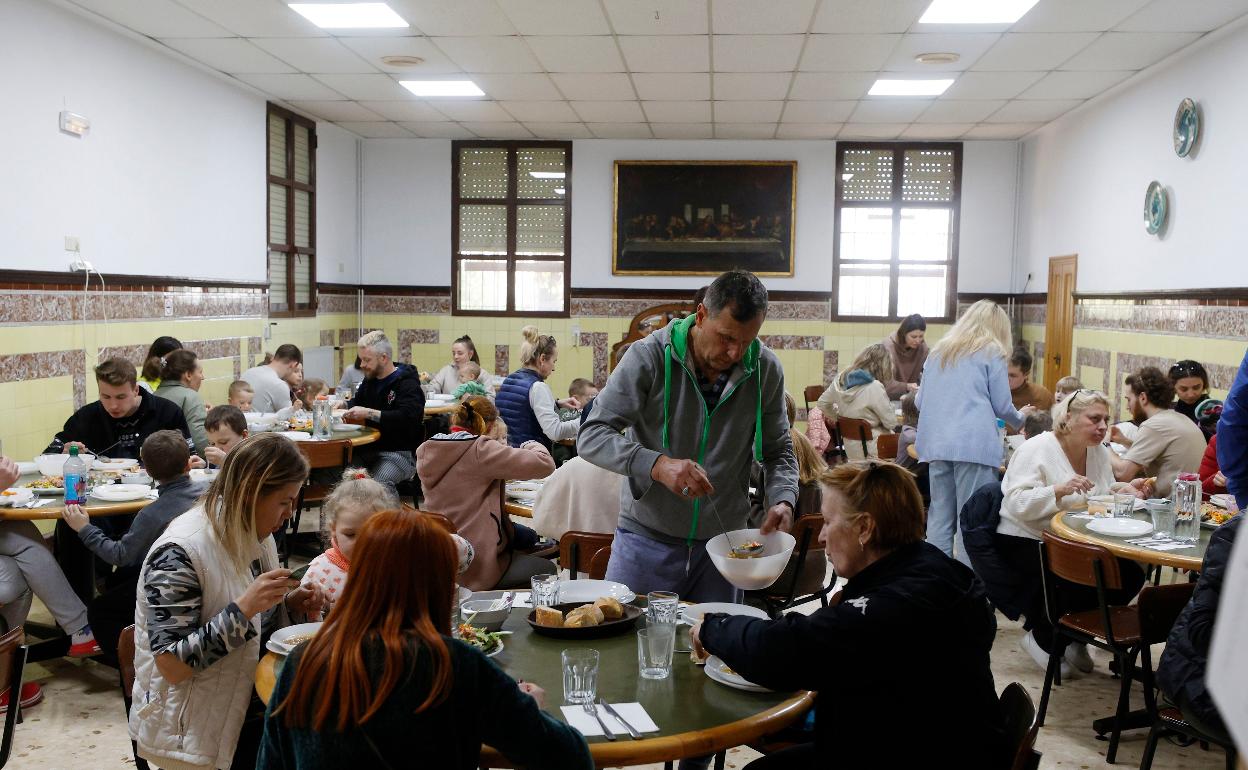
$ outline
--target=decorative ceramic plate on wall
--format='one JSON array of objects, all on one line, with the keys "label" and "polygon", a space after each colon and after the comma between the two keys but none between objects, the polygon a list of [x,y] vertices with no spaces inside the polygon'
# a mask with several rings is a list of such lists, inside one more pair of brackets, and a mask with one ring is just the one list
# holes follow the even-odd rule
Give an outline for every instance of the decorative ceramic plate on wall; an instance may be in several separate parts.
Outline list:
[{"label": "decorative ceramic plate on wall", "polygon": [[1195,102],[1189,98],[1184,98],[1180,103],[1175,115],[1173,129],[1173,137],[1175,153],[1180,157],[1187,157],[1192,151],[1198,139],[1200,130],[1200,118],[1198,108]]},{"label": "decorative ceramic plate on wall", "polygon": [[1165,225],[1167,214],[1167,197],[1164,189],[1159,181],[1154,180],[1149,185],[1146,192],[1144,203],[1144,223],[1148,234],[1156,235]]}]

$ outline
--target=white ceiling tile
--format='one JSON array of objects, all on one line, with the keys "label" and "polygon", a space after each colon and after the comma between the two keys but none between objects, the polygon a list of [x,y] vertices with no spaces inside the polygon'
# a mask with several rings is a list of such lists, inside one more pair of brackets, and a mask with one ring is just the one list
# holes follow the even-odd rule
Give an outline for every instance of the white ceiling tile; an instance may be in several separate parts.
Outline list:
[{"label": "white ceiling tile", "polygon": [[786,105],[781,119],[787,123],[840,123],[846,121],[857,105],[856,101],[789,101]]},{"label": "white ceiling tile", "polygon": [[818,124],[782,124],[779,127],[776,135],[778,139],[835,139],[842,127],[842,123]]},{"label": "white ceiling tile", "polygon": [[902,33],[910,29],[930,4],[931,0],[871,0],[867,2],[860,0],[824,0],[815,18],[812,32],[845,34],[860,33]]},{"label": "white ceiling tile", "polygon": [[518,139],[531,138],[532,134],[525,126],[516,122],[463,122],[463,126],[482,138],[491,139]]},{"label": "white ceiling tile", "polygon": [[1146,4],[1149,0],[1044,0],[1035,6],[1010,28],[1014,32],[1071,32],[1090,31],[1097,32],[1109,30]]},{"label": "white ceiling tile", "polygon": [[1056,71],[1045,76],[1034,85],[1021,93],[1020,98],[1025,99],[1085,99],[1096,95],[1126,79],[1135,73],[1128,71],[1086,71],[1076,72]]},{"label": "white ceiling tile", "polygon": [[562,101],[503,101],[500,105],[517,120],[528,123],[532,121],[541,122],[578,122],[580,119],[567,103]]},{"label": "white ceiling tile", "polygon": [[1007,33],[972,66],[973,71],[1041,71],[1054,69],[1097,40],[1098,33],[1038,33],[1016,34]]},{"label": "white ceiling tile", "polygon": [[[903,37],[886,62],[884,68],[890,71],[911,73],[920,72],[945,72],[966,70],[977,60],[1001,37],[997,34],[983,33],[966,33],[962,34],[908,34]],[[957,53],[960,60],[949,64],[920,64],[914,60],[919,54],[937,52]]]},{"label": "white ceiling tile", "polygon": [[293,107],[299,110],[330,121],[355,121],[359,122],[378,121],[382,120],[381,116],[351,101],[329,101],[313,100],[305,101],[299,100],[290,102]]},{"label": "white ceiling tile", "polygon": [[1243,15],[1248,12],[1248,3],[1244,0],[1201,0],[1197,3],[1190,0],[1154,0],[1141,10],[1113,28],[1118,31],[1156,31],[1179,32],[1183,31],[1204,32],[1216,29]]},{"label": "white ceiling tile", "polygon": [[714,135],[713,126],[709,123],[652,123],[651,127],[657,139],[711,139]]},{"label": "white ceiling tile", "polygon": [[450,122],[404,122],[399,124],[421,137],[430,138],[446,138],[451,139],[474,138],[475,134],[456,123]]},{"label": "white ceiling tile", "polygon": [[577,100],[628,100],[637,98],[628,75],[617,73],[557,73],[550,76],[565,98]]},{"label": "white ceiling tile", "polygon": [[454,101],[440,100],[432,105],[436,110],[452,120],[463,122],[514,122],[514,118],[510,115],[496,102],[484,101]]},{"label": "white ceiling tile", "polygon": [[895,139],[907,128],[907,124],[891,124],[879,123],[859,124],[845,123],[838,135],[838,139]]},{"label": "white ceiling tile", "polygon": [[322,83],[305,74],[258,74],[236,74],[238,79],[256,88],[277,99],[284,100],[333,100],[343,98],[343,96]]},{"label": "white ceiling tile", "polygon": [[1049,122],[1079,105],[1084,100],[1072,99],[1064,100],[1014,100],[1009,102],[999,110],[987,118],[984,122],[995,123]]},{"label": "white ceiling tile", "polygon": [[[257,38],[250,41],[257,46],[304,73],[375,73],[377,69],[335,38]],[[370,38],[374,40],[385,40],[385,38]]]},{"label": "white ceiling tile", "polygon": [[1198,39],[1201,34],[1186,32],[1169,33],[1163,32],[1110,32],[1104,34],[1081,52],[1060,66],[1065,70],[1135,70],[1144,68]]},{"label": "white ceiling tile", "polygon": [[799,68],[807,72],[862,72],[880,70],[900,41],[902,36],[889,34],[835,35],[809,35]]},{"label": "white ceiling tile", "polygon": [[647,120],[657,122],[710,122],[712,118],[711,105],[710,101],[700,102],[647,101],[642,103]]},{"label": "white ceiling tile", "polygon": [[494,0],[387,0],[393,9],[422,33],[433,36],[461,36],[512,35],[518,32]]},{"label": "white ceiling tile", "polygon": [[713,35],[714,67],[715,72],[787,72],[795,69],[805,35]]},{"label": "white ceiling tile", "polygon": [[597,2],[568,2],[564,0],[498,0],[499,6],[522,35],[601,35],[610,33],[606,18]]},{"label": "white ceiling tile", "polygon": [[957,76],[954,83],[943,93],[942,97],[958,99],[1006,99],[1013,98],[1040,79],[1044,73],[1037,71],[1020,71],[1016,72],[965,72]]},{"label": "white ceiling tile", "polygon": [[785,99],[792,77],[791,73],[714,73],[715,98],[719,100],[766,100]]},{"label": "white ceiling tile", "polygon": [[877,74],[873,72],[817,72],[807,73],[799,72],[794,75],[792,90],[789,98],[801,100],[850,100],[864,97],[877,78]]},{"label": "white ceiling tile", "polygon": [[254,0],[178,0],[179,4],[229,30],[234,34],[246,37],[326,37],[328,33],[288,7],[285,2],[258,2]]},{"label": "white ceiling tile", "polygon": [[379,74],[318,74],[313,77],[347,97],[356,100],[398,101],[412,98],[412,94],[389,75]]},{"label": "white ceiling tile", "polygon": [[765,140],[773,138],[777,127],[775,123],[721,123],[717,122],[714,126],[714,134],[716,139],[750,139]]},{"label": "white ceiling tile", "polygon": [[538,72],[543,69],[519,37],[439,37],[434,42],[452,61],[469,73],[486,72],[512,73],[519,72]]},{"label": "white ceiling tile", "polygon": [[211,39],[203,38],[189,38],[187,39],[166,39],[161,42],[211,67],[226,73],[286,73],[295,71],[292,67],[256,47],[246,40],[238,38]]},{"label": "white ceiling tile", "polygon": [[360,105],[391,121],[408,122],[440,122],[446,120],[445,116],[432,106],[424,102],[414,100],[410,98],[406,101],[360,101]]},{"label": "white ceiling tile", "polygon": [[[452,62],[426,38],[416,37],[338,37],[337,40],[376,67],[384,71],[401,74],[410,79],[418,79],[427,74],[443,74],[461,72],[460,68]],[[417,67],[393,67],[382,62],[382,57],[391,55],[414,56],[425,60]]]},{"label": "white ceiling tile", "polygon": [[605,6],[614,29],[618,35],[708,35],[708,21],[707,0],[650,0],[644,3],[637,0],[605,0]]},{"label": "white ceiling tile", "polygon": [[784,101],[717,101],[713,103],[715,123],[760,123],[769,122],[773,123],[779,120],[781,111],[784,105]]},{"label": "white ceiling tile", "polygon": [[963,135],[962,139],[1018,139],[1040,127],[1042,123],[1033,123],[989,124],[985,123],[973,127]]},{"label": "white ceiling tile", "polygon": [[546,74],[535,73],[533,74],[475,74],[470,77],[489,97],[498,100],[557,100],[562,97],[551,80]]},{"label": "white ceiling tile", "polygon": [[859,102],[856,108],[849,118],[849,122],[860,123],[891,123],[912,122],[933,103],[933,99],[881,98],[870,97]]},{"label": "white ceiling tile", "polygon": [[652,138],[652,134],[647,123],[592,123],[587,125],[595,137],[605,139],[639,139]]},{"label": "white ceiling tile", "polygon": [[634,73],[631,78],[640,98],[650,100],[708,100],[711,94],[711,75],[707,73]]},{"label": "white ceiling tile", "polygon": [[626,123],[631,122],[644,122],[646,119],[641,109],[640,103],[636,101],[577,101],[572,103],[572,107],[583,121],[593,123],[616,122]]},{"label": "white ceiling tile", "polygon": [[532,134],[540,139],[564,140],[592,138],[592,134],[585,124],[577,122],[572,123],[566,122],[526,122],[525,125]]},{"label": "white ceiling tile", "polygon": [[756,0],[713,0],[711,21],[712,31],[716,34],[782,34],[805,33],[811,25],[816,0],[767,0],[763,2]]},{"label": "white ceiling tile", "polygon": [[632,72],[706,72],[710,70],[709,44],[707,36],[639,36],[618,38],[629,68]]},{"label": "white ceiling tile", "polygon": [[943,124],[964,122],[969,123],[978,123],[1005,105],[1005,100],[957,100],[941,98],[936,101],[915,120],[920,123],[928,123]]},{"label": "white ceiling tile", "polygon": [[230,31],[179,5],[172,0],[74,0],[75,4],[139,33],[158,38],[230,37]]},{"label": "white ceiling tile", "polygon": [[535,36],[524,38],[534,54],[548,72],[624,72],[626,68],[612,37],[608,36],[585,35],[581,36],[562,35],[558,36]]},{"label": "white ceiling tile", "polygon": [[367,138],[411,138],[413,133],[394,122],[362,122],[340,121],[337,125],[360,136]]},{"label": "white ceiling tile", "polygon": [[955,140],[975,125],[970,123],[931,123],[927,124],[915,123],[904,130],[900,137],[904,139],[927,140]]}]

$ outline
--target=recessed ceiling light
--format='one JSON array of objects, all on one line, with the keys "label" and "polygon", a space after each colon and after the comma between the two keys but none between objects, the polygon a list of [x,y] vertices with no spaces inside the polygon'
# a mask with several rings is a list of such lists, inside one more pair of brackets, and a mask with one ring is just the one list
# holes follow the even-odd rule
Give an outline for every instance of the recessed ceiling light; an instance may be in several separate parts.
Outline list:
[{"label": "recessed ceiling light", "polygon": [[922,24],[1012,24],[1025,15],[1039,0],[934,0],[918,21]]},{"label": "recessed ceiling light", "polygon": [[877,79],[867,94],[874,96],[940,96],[955,80],[951,79]]},{"label": "recessed ceiling light", "polygon": [[462,80],[400,80],[400,84],[417,96],[428,97],[476,96],[483,96],[484,92],[472,81]]},{"label": "recessed ceiling light", "polygon": [[565,172],[532,171],[528,172],[531,177],[539,179],[565,179]]},{"label": "recessed ceiling light", "polygon": [[915,59],[916,63],[931,65],[956,63],[960,58],[959,54],[951,52],[935,52],[931,53],[923,53],[916,56]]},{"label": "recessed ceiling light", "polygon": [[418,56],[398,55],[381,56],[381,61],[388,66],[402,68],[416,67],[424,63],[424,59]]},{"label": "recessed ceiling light", "polygon": [[381,28],[407,28],[409,24],[385,3],[288,3],[289,7],[311,21],[320,28],[333,29]]}]

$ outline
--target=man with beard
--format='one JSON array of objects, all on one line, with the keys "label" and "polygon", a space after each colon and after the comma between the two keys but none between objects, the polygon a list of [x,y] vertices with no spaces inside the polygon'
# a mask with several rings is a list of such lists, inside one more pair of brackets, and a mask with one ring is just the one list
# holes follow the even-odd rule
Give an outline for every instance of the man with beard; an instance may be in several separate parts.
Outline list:
[{"label": "man with beard", "polygon": [[391,487],[412,477],[415,471],[414,452],[423,439],[424,394],[417,369],[405,364],[394,365],[392,344],[381,330],[368,333],[359,339],[360,370],[366,375],[343,418],[348,423],[363,424],[381,431],[381,439],[354,452],[353,464],[366,467],[374,479]]},{"label": "man with beard", "polygon": [[[1174,400],[1174,386],[1170,379],[1156,367],[1145,367],[1125,379],[1127,405],[1132,416],[1140,425],[1137,435],[1122,459],[1113,458],[1114,474],[1119,481],[1128,481],[1142,475],[1156,477],[1154,497],[1168,497],[1175,478],[1180,472],[1194,472],[1198,469],[1206,447],[1204,435],[1196,424],[1171,408]],[[1119,433],[1116,428],[1111,440],[1118,440]]]}]

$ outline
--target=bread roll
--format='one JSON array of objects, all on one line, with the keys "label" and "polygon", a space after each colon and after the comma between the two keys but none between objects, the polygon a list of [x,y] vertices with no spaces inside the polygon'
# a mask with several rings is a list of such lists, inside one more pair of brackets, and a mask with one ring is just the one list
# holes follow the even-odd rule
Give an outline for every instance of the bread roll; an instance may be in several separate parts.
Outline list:
[{"label": "bread roll", "polygon": [[538,625],[552,627],[562,627],[566,624],[562,612],[552,607],[537,607],[536,612],[535,619]]},{"label": "bread roll", "polygon": [[607,620],[616,620],[623,617],[624,611],[621,604],[615,599],[611,597],[601,597],[594,602],[594,606],[598,608]]},{"label": "bread roll", "polygon": [[602,611],[592,605],[584,605],[568,612],[563,624],[567,627],[586,627],[599,625],[605,619]]}]

